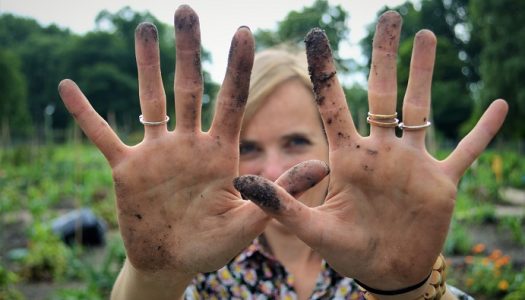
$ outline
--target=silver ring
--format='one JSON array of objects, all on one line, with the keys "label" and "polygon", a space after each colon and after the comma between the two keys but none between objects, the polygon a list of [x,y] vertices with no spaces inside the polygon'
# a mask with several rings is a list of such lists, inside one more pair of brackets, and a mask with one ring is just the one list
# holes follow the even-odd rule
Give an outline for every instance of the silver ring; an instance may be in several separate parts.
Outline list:
[{"label": "silver ring", "polygon": [[391,128],[395,128],[399,124],[399,120],[396,118],[394,118],[394,120],[390,122],[387,122],[375,120],[373,119],[369,116],[368,118],[367,116],[367,123],[381,127]]},{"label": "silver ring", "polygon": [[430,121],[426,121],[426,123],[419,125],[406,125],[402,122],[401,121],[398,125],[399,129],[403,130],[407,130],[407,131],[423,129],[428,127],[432,124],[431,123]]},{"label": "silver ring", "polygon": [[142,114],[141,116],[140,114],[139,119],[140,123],[141,123],[146,126],[156,126],[165,124],[170,120],[169,116],[166,115],[165,119],[161,121],[145,121]]}]

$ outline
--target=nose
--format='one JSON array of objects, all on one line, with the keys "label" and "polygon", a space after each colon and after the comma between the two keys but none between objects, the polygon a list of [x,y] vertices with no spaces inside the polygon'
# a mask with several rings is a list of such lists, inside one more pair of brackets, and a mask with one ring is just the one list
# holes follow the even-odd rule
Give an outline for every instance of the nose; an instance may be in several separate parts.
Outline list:
[{"label": "nose", "polygon": [[282,175],[287,169],[291,167],[285,156],[282,153],[271,151],[267,153],[266,158],[262,167],[260,176],[261,176],[269,180],[274,181]]}]

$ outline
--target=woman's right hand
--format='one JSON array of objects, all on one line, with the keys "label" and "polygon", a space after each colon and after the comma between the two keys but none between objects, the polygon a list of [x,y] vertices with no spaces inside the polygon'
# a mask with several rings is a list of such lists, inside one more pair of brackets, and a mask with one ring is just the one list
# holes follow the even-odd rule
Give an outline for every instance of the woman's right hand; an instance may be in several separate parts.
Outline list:
[{"label": "woman's right hand", "polygon": [[[200,125],[201,99],[203,90],[200,57],[200,32],[198,15],[188,6],[180,6],[175,14],[176,50],[175,99],[177,125],[174,131],[168,131],[166,124],[146,125],[144,140],[131,148],[122,143],[107,123],[92,107],[75,83],[64,79],[59,86],[59,92],[67,108],[84,132],[106,157],[112,169],[117,201],[117,210],[120,230],[133,271],[138,271],[141,278],[166,278],[172,285],[174,278],[190,278],[196,273],[216,270],[225,265],[263,231],[269,218],[263,211],[250,201],[243,200],[233,185],[233,179],[238,176],[240,125],[247,97],[254,52],[254,42],[250,29],[243,27],[238,29],[232,40],[226,76],[218,96],[217,110],[210,130],[202,133]],[[166,105],[160,70],[158,36],[154,24],[142,23],[136,29],[135,42],[141,110],[145,121],[163,121],[166,116]],[[327,175],[327,165],[312,161],[301,164],[279,178],[276,183],[288,190],[303,191]]]},{"label": "woman's right hand", "polygon": [[[217,112],[209,132],[203,133],[200,126],[201,100],[203,90],[200,57],[200,33],[198,17],[190,7],[182,6],[175,12],[176,46],[176,63],[175,90],[177,126],[173,132],[168,131],[166,124],[145,126],[144,140],[137,145],[130,147],[123,144],[102,117],[96,113],[75,83],[70,80],[63,80],[59,86],[59,92],[67,108],[84,132],[100,150],[111,165],[117,199],[117,208],[119,224],[129,260],[134,268],[147,274],[161,271],[166,274],[173,272],[191,274],[219,269],[263,231],[268,218],[262,211],[249,201],[243,201],[231,182],[238,172],[238,144],[239,128],[247,97],[255,44],[248,28],[240,28],[233,37],[226,76],[219,95]],[[145,121],[163,121],[166,116],[166,101],[160,72],[158,35],[154,24],[142,23],[136,28],[135,43],[141,109]]]}]

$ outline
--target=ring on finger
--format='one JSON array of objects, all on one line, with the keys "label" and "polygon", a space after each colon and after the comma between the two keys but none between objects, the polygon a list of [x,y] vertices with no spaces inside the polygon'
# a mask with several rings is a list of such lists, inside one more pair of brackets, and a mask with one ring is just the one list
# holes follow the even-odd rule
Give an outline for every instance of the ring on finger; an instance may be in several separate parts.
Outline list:
[{"label": "ring on finger", "polygon": [[424,129],[432,125],[430,121],[426,121],[426,123],[418,125],[406,125],[402,122],[401,121],[398,125],[399,129],[403,130],[412,131],[422,129]]},{"label": "ring on finger", "polygon": [[375,125],[381,127],[385,127],[390,128],[397,127],[399,123],[399,120],[396,118],[394,118],[394,121],[388,122],[381,121],[373,119],[369,116],[367,118],[367,122],[372,125]]},{"label": "ring on finger", "polygon": [[368,112],[368,118],[370,118],[372,120],[386,120],[395,119],[397,116],[398,115],[396,111],[394,114],[374,114],[370,112]]},{"label": "ring on finger", "polygon": [[143,115],[140,115],[139,118],[140,123],[141,123],[146,126],[156,126],[165,124],[170,120],[169,116],[166,115],[164,120],[160,121],[148,121],[144,120],[144,119]]}]

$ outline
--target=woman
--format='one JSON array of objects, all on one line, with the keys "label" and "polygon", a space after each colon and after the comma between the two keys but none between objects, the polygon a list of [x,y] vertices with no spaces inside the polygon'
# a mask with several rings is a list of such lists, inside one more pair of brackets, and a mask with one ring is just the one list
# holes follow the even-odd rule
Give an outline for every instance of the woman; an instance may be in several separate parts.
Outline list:
[{"label": "woman", "polygon": [[[417,299],[428,293],[428,299],[454,299],[450,289],[444,289],[442,260],[437,259],[448,229],[458,180],[469,165],[481,152],[500,127],[507,109],[505,101],[495,101],[475,128],[445,161],[436,161],[424,151],[424,136],[430,104],[430,87],[436,40],[430,31],[422,31],[416,36],[409,83],[404,104],[403,139],[394,135],[396,87],[395,64],[401,21],[398,14],[389,11],[380,18],[375,37],[369,88],[371,135],[363,138],[357,134],[337,79],[326,35],[315,29],[306,38],[308,64],[322,127],[303,79],[284,79],[266,95],[250,97],[265,99],[245,120],[239,155],[239,134],[250,81],[254,47],[250,31],[242,26],[233,37],[226,76],[218,97],[216,114],[209,132],[200,132],[200,98],[202,91],[199,56],[200,36],[197,16],[188,6],[180,6],[175,15],[177,62],[175,89],[177,127],[171,132],[167,130],[165,98],[160,75],[156,29],[150,24],[140,24],[135,33],[140,98],[145,135],[143,142],[133,147],[124,145],[91,106],[74,83],[68,80],[61,82],[59,90],[66,106],[85,132],[107,158],[113,170],[120,227],[128,257],[112,293],[113,299],[172,299],[182,296],[189,285],[187,295],[218,292],[214,296],[227,298],[242,294],[250,280],[249,270],[263,270],[274,258],[295,278],[270,276],[269,286],[259,285],[261,298],[286,295],[293,287],[298,298],[317,297],[317,292],[327,292],[322,297],[360,297],[351,278],[357,278],[370,299]],[[233,268],[219,283],[209,273],[225,266]],[[327,273],[335,276],[327,286],[319,286],[318,275]],[[267,253],[263,260],[246,260],[255,251]],[[235,270],[238,260],[249,262],[251,268]],[[229,275],[237,271],[243,275],[243,284]],[[288,167],[310,158],[318,160],[304,162],[281,175]],[[330,178],[322,181],[329,171],[319,160],[329,161]],[[263,238],[248,246],[263,232]],[[214,284],[229,290],[214,290]],[[258,81],[255,70],[253,92]]]}]

